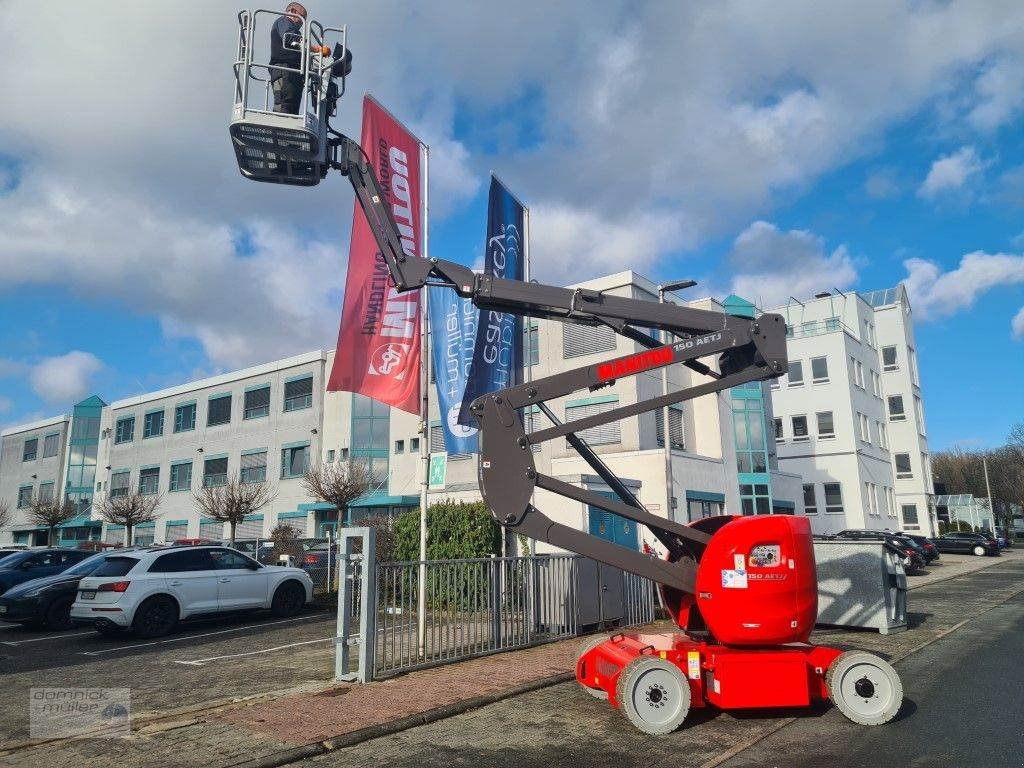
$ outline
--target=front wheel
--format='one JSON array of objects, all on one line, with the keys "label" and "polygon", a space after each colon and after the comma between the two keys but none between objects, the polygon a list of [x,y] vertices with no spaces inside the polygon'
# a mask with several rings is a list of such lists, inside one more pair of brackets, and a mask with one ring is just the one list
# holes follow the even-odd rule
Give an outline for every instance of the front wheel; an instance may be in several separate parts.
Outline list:
[{"label": "front wheel", "polygon": [[74,602],[74,597],[70,597],[57,598],[47,606],[43,616],[43,623],[46,628],[53,630],[68,630],[72,625],[70,614],[71,608]]},{"label": "front wheel", "polygon": [[826,674],[826,685],[833,704],[851,721],[863,725],[880,725],[891,721],[900,709],[903,699],[902,683],[897,672],[890,664],[879,657],[863,651],[850,651],[840,654],[830,665]]},{"label": "front wheel", "polygon": [[691,704],[691,693],[688,680],[677,666],[665,660],[649,656],[641,656],[630,662],[619,676],[616,693],[620,708],[630,722],[641,731],[650,735],[666,735],[676,730],[686,718]]},{"label": "front wheel", "polygon": [[302,585],[294,581],[289,581],[279,586],[275,592],[271,605],[271,614],[276,617],[291,617],[300,613],[305,603],[306,592]]},{"label": "front wheel", "polygon": [[178,613],[177,606],[171,598],[162,596],[155,596],[144,601],[136,611],[132,625],[133,630],[138,637],[146,639],[160,637],[168,634],[173,631],[178,621]]}]

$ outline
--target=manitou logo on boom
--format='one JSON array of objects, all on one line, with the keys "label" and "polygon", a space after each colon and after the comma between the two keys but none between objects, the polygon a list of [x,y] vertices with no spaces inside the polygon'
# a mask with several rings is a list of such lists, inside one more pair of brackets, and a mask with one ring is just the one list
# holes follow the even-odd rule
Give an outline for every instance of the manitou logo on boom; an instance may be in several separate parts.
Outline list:
[{"label": "manitou logo on boom", "polygon": [[672,350],[669,346],[646,351],[624,358],[598,365],[598,378],[602,381],[608,381],[670,363],[672,359]]}]

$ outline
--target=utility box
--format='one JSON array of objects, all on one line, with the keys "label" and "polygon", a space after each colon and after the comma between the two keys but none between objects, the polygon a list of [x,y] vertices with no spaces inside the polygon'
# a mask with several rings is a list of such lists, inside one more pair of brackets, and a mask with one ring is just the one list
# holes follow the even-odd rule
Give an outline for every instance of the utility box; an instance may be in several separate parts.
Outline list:
[{"label": "utility box", "polygon": [[872,628],[885,635],[907,629],[907,583],[904,569],[894,554],[881,543],[830,540],[814,542],[818,587],[817,625]]},{"label": "utility box", "polygon": [[619,569],[585,557],[580,557],[576,559],[577,567],[577,576],[578,624],[580,628],[589,627],[596,625],[611,626],[621,623],[625,615],[625,608],[623,584],[623,572]]}]

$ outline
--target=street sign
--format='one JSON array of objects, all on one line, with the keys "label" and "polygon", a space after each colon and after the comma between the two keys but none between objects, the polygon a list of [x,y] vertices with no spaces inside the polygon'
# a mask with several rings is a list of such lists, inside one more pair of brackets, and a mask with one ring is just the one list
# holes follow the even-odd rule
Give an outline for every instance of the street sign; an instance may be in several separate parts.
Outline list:
[{"label": "street sign", "polygon": [[446,484],[447,453],[439,453],[437,454],[431,454],[429,465],[429,488],[443,490]]}]

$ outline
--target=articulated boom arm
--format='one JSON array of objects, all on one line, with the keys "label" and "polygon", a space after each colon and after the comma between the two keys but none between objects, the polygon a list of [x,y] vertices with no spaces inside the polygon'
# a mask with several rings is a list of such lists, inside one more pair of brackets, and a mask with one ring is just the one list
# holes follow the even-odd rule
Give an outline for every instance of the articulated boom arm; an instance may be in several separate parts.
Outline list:
[{"label": "articulated boom arm", "polygon": [[[604,294],[598,291],[557,287],[480,275],[460,264],[405,254],[400,231],[390,211],[387,198],[358,143],[340,135],[333,142],[333,166],[349,177],[398,292],[417,290],[429,285],[448,286],[480,308],[593,326],[604,325],[648,348],[638,353],[567,371],[479,397],[471,407],[480,424],[480,484],[483,497],[498,522],[507,528],[637,574],[691,594],[694,590],[696,565],[710,536],[693,528],[650,513],[575,432],[751,382],[777,377],[786,369],[785,323],[779,314],[763,314],[758,319]],[[583,389],[598,390],[621,378],[679,363],[709,378],[703,383],[562,425],[545,403]],[[551,520],[530,502],[537,488],[617,514],[646,526],[670,552],[668,561],[658,560]],[[619,497],[618,501],[537,472],[532,446],[563,436]],[[535,406],[545,413],[553,426],[526,434],[519,410]],[[671,333],[676,340],[664,345],[639,328],[653,328]],[[717,370],[699,360],[716,354]]]}]

